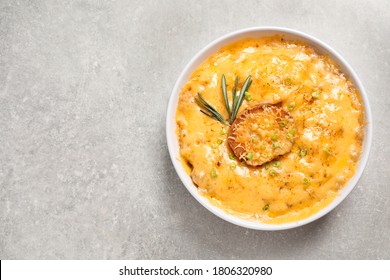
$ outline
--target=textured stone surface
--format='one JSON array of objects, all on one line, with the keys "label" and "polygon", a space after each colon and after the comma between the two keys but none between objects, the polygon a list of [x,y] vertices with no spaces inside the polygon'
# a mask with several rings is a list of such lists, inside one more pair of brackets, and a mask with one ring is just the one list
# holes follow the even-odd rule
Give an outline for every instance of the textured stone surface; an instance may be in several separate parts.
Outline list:
[{"label": "textured stone surface", "polygon": [[[390,156],[390,97],[389,93],[390,53],[390,1],[375,1],[123,1],[27,1],[1,0],[0,5],[0,259],[41,259],[204,258],[343,259],[390,258],[390,186],[389,160]],[[301,228],[279,232],[259,232],[234,226],[214,216],[193,199],[177,177],[169,158],[165,137],[165,116],[168,99],[176,79],[185,65],[198,50],[217,37],[240,28],[265,25],[275,25],[298,29],[322,39],[343,54],[363,81],[369,95],[374,117],[374,140],[369,163],[357,187],[341,206],[324,218]]]}]

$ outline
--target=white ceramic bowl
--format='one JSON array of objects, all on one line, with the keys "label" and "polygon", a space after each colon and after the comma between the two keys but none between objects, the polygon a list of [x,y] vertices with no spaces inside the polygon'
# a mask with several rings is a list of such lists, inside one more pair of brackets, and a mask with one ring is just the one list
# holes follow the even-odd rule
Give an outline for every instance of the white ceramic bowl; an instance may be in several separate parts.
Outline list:
[{"label": "white ceramic bowl", "polygon": [[[304,225],[318,219],[328,213],[341,203],[352,190],[354,188],[362,174],[368,159],[372,138],[372,116],[366,92],[361,82],[352,68],[334,49],[321,41],[309,35],[298,31],[285,28],[275,27],[255,27],[237,31],[221,37],[205,47],[194,56],[184,69],[176,82],[169,101],[167,113],[166,126],[167,142],[172,162],[181,180],[192,195],[207,209],[219,217],[234,224],[244,227],[259,230],[279,230],[288,229]],[[223,210],[211,204],[207,198],[199,194],[189,175],[185,171],[181,163],[179,147],[176,131],[176,122],[175,117],[180,91],[186,83],[193,72],[201,63],[224,46],[241,39],[248,38],[258,38],[275,35],[276,33],[286,39],[297,40],[302,41],[313,47],[319,53],[328,55],[331,59],[337,63],[344,73],[348,75],[350,79],[359,90],[364,104],[366,121],[364,142],[362,152],[355,175],[349,181],[339,194],[329,205],[312,215],[299,221],[280,224],[269,224],[246,220],[240,218],[227,213]]]}]

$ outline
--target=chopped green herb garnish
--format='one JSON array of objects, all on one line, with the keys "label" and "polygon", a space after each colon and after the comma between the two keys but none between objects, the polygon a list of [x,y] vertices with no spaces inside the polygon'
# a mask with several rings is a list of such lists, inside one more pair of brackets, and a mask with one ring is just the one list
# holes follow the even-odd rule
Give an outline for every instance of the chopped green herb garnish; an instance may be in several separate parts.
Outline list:
[{"label": "chopped green herb garnish", "polygon": [[281,162],[279,161],[275,161],[271,164],[275,167],[277,167],[281,166]]},{"label": "chopped green herb garnish", "polygon": [[236,166],[237,166],[235,162],[231,163],[229,167],[231,170],[235,170]]},{"label": "chopped green herb garnish", "polygon": [[274,150],[275,149],[279,147],[279,143],[278,142],[274,142],[272,146],[273,146]]},{"label": "chopped green herb garnish", "polygon": [[249,92],[245,92],[245,94],[244,92],[245,98],[247,101],[251,101],[252,99],[252,97],[250,93]]},{"label": "chopped green herb garnish", "polygon": [[285,78],[283,82],[285,86],[291,86],[292,82],[290,78],[286,78],[286,80]]},{"label": "chopped green herb garnish", "polygon": [[229,157],[230,160],[234,160],[236,157],[232,152],[231,154],[230,152]]},{"label": "chopped green herb garnish", "polygon": [[269,172],[270,175],[273,176],[277,175],[277,173],[275,169],[271,169]]},{"label": "chopped green herb garnish", "polygon": [[292,135],[296,134],[295,133],[295,129],[292,129],[288,132]]},{"label": "chopped green herb garnish", "polygon": [[305,157],[307,154],[307,149],[301,149],[299,150],[299,154],[301,157]]},{"label": "chopped green herb garnish", "polygon": [[219,148],[217,147],[223,143],[223,140],[221,139],[217,139],[217,141],[212,143],[211,145],[213,149],[214,147],[214,149]]},{"label": "chopped green herb garnish", "polygon": [[280,124],[283,128],[284,127],[287,125],[287,121],[281,121]]},{"label": "chopped green herb garnish", "polygon": [[313,92],[312,94],[312,98],[316,99],[320,98],[318,97],[320,96],[318,92]]},{"label": "chopped green herb garnish", "polygon": [[287,106],[287,107],[289,111],[292,111],[295,107],[295,103],[293,102],[291,103]]},{"label": "chopped green herb garnish", "polygon": [[304,178],[304,180],[303,180],[305,185],[309,184],[309,179],[308,178]]},{"label": "chopped green herb garnish", "polygon": [[263,211],[267,211],[269,208],[269,204],[265,204],[263,207]]},{"label": "chopped green herb garnish", "polygon": [[278,139],[278,135],[276,134],[274,134],[271,139],[274,141],[276,141]]},{"label": "chopped green herb garnish", "polygon": [[324,148],[323,150],[326,155],[331,155],[332,153],[331,149],[329,148]]},{"label": "chopped green herb garnish", "polygon": [[211,177],[213,178],[217,178],[218,175],[216,169],[214,168],[213,167],[210,173]]},{"label": "chopped green herb garnish", "polygon": [[224,127],[222,127],[220,134],[222,135],[226,135],[226,131]]},{"label": "chopped green herb garnish", "polygon": [[250,151],[249,153],[247,153],[246,157],[248,160],[252,160],[253,159],[253,155]]},{"label": "chopped green herb garnish", "polygon": [[270,163],[266,163],[265,165],[265,169],[268,170],[270,167]]}]

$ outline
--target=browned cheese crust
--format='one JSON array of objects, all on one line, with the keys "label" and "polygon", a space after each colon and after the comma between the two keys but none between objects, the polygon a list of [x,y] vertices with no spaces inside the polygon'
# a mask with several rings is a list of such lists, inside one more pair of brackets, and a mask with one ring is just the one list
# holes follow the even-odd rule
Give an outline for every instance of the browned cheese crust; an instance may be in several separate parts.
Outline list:
[{"label": "browned cheese crust", "polygon": [[241,160],[252,166],[259,166],[287,153],[291,150],[295,135],[294,122],[292,116],[285,110],[279,106],[268,104],[260,104],[247,109],[238,116],[231,126],[228,137],[228,143],[234,154]]}]

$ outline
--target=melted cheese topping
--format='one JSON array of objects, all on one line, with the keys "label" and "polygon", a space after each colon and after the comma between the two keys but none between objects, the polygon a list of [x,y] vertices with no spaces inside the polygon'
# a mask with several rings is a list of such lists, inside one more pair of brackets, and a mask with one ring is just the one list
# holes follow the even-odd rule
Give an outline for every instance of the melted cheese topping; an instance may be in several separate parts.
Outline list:
[{"label": "melted cheese topping", "polygon": [[[358,91],[332,60],[315,52],[314,49],[300,42],[286,41],[277,36],[260,39],[247,39],[239,41],[225,47],[210,57],[197,68],[181,92],[176,116],[178,136],[183,162],[201,194],[209,198],[212,203],[234,215],[263,222],[276,223],[295,221],[308,217],[321,209],[331,202],[340,190],[354,174],[361,151],[364,121],[364,110]],[[202,114],[194,99],[195,95],[199,92],[227,119],[221,87],[221,74],[225,74],[230,95],[236,75],[240,80],[239,88],[249,74],[254,80],[249,90],[252,99],[243,103],[240,111],[264,101],[272,103],[281,102],[283,108],[289,111],[294,120],[295,126],[294,134],[295,140],[290,152],[282,156],[276,161],[256,167],[250,167],[231,156],[232,152],[227,143],[227,135],[228,127]]]}]

